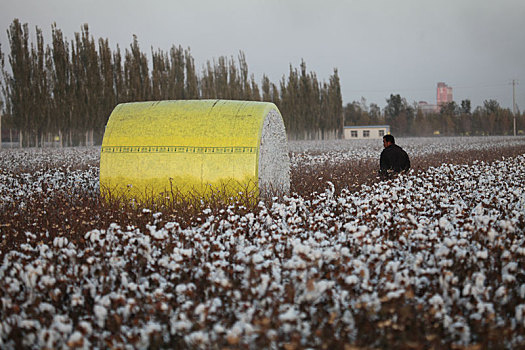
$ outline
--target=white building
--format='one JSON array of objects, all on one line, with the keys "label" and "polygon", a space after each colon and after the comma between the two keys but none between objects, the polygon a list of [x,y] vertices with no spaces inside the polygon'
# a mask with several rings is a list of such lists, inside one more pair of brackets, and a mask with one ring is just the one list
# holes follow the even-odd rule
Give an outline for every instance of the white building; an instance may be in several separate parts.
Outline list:
[{"label": "white building", "polygon": [[344,139],[381,139],[385,135],[390,134],[390,125],[370,125],[368,126],[344,126]]}]

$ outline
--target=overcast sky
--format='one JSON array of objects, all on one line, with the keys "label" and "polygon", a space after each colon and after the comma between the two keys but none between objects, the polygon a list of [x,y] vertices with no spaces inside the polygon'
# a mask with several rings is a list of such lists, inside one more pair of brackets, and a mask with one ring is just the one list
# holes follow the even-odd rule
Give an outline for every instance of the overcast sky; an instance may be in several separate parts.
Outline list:
[{"label": "overcast sky", "polygon": [[471,99],[473,107],[483,104],[484,100],[495,99],[504,107],[512,108],[512,80],[517,79],[516,102],[521,111],[525,110],[525,0],[320,0],[147,0],[0,0],[0,41],[4,55],[9,53],[6,31],[14,18],[29,24],[33,38],[35,26],[39,26],[49,39],[52,22],[56,23],[70,41],[83,23],[88,23],[94,38],[108,38],[112,46],[130,47],[133,33],[137,35],[142,51],[150,53],[150,48],[169,50],[173,44],[190,48],[199,70],[206,61],[221,56],[237,56],[240,49],[245,53],[249,68],[259,82],[264,72],[276,84],[289,70],[289,66],[298,67],[302,58],[306,61],[308,71],[315,71],[319,79],[327,81],[334,68],[339,70],[344,104],[363,98],[383,108],[391,93],[399,94],[410,102],[419,101],[436,102],[436,83],[441,81],[453,87],[454,100],[459,104],[463,99]]}]

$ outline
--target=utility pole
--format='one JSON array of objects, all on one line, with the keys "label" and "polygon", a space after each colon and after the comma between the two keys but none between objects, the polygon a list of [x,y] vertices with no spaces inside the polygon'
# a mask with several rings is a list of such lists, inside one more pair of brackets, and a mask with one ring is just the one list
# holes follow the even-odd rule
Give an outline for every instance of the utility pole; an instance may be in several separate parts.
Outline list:
[{"label": "utility pole", "polygon": [[515,88],[516,82],[513,78],[512,82],[513,90],[513,124],[514,136],[516,136],[516,111],[515,94]]}]

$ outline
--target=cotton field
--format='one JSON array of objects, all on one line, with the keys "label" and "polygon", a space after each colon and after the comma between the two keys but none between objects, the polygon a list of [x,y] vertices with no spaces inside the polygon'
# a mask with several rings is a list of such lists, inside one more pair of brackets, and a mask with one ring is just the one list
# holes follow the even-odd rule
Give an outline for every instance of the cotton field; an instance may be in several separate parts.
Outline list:
[{"label": "cotton field", "polygon": [[[76,348],[80,349],[191,348],[358,349],[362,348],[439,349],[525,348],[525,138],[478,138],[399,139],[397,143],[407,150],[412,160],[413,171],[389,181],[380,181],[372,170],[361,171],[361,165],[378,163],[381,141],[290,142],[293,181],[305,181],[310,193],[300,192],[249,208],[236,204],[205,208],[184,222],[161,208],[124,209],[98,200],[98,147],[57,150],[0,151],[0,206],[2,210],[0,254],[0,348]],[[343,163],[349,175],[362,171],[359,184],[330,179],[330,171]]]}]

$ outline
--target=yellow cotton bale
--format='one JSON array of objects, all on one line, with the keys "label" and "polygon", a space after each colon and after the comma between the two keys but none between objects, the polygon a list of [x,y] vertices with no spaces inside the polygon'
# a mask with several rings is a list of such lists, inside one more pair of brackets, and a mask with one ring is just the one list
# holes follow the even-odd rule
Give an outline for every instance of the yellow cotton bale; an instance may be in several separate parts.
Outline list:
[{"label": "yellow cotton bale", "polygon": [[146,200],[170,197],[175,194],[186,196],[205,195],[218,192],[228,196],[236,195],[241,191],[250,191],[263,195],[274,191],[288,193],[290,185],[289,162],[286,135],[282,118],[276,106],[272,103],[222,100],[179,100],[175,101],[140,102],[120,104],[113,111],[107,123],[101,150],[100,169],[100,186],[102,195],[127,199]]}]

